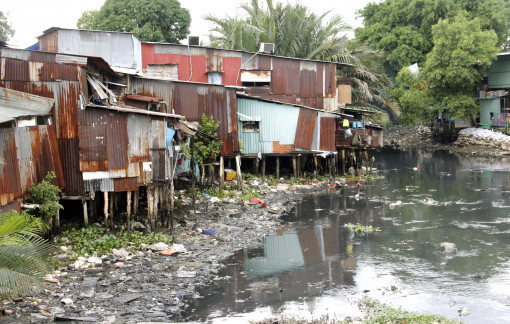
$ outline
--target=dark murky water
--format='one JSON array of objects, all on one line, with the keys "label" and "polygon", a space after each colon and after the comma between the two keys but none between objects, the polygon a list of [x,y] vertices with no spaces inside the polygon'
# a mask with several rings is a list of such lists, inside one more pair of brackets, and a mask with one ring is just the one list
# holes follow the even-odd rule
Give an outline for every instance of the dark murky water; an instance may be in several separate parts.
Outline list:
[{"label": "dark murky water", "polygon": [[[349,187],[333,192],[325,192],[299,202],[293,212],[285,218],[286,222],[274,235],[264,237],[262,248],[238,252],[230,261],[225,271],[229,278],[201,293],[205,298],[197,299],[194,311],[189,319],[237,323],[241,321],[261,319],[282,314],[310,318],[328,314],[339,319],[360,315],[355,304],[363,295],[368,295],[390,304],[414,311],[437,313],[458,319],[460,307],[467,307],[470,314],[461,318],[467,323],[493,323],[510,322],[510,255],[508,251],[510,240],[510,163],[481,163],[459,159],[442,152],[425,154],[384,151],[375,155],[377,167],[383,178],[361,188]],[[343,226],[348,222],[375,226],[381,230],[373,234],[361,236]],[[441,242],[451,242],[457,244],[458,252],[452,256],[439,251],[438,246]]]}]

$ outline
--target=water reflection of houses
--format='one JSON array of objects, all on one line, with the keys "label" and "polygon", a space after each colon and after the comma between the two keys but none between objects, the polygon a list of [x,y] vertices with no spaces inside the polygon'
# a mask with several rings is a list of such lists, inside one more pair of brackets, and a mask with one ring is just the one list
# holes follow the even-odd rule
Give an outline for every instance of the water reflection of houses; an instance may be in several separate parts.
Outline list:
[{"label": "water reflection of houses", "polygon": [[300,229],[284,228],[275,235],[268,236],[263,239],[263,247],[259,249],[237,252],[229,263],[235,265],[228,267],[225,275],[232,277],[229,281],[222,283],[222,299],[215,298],[214,292],[208,296],[206,290],[204,299],[200,301],[200,309],[206,309],[212,307],[216,309],[229,309],[233,308],[238,312],[248,312],[260,306],[269,305],[277,307],[288,301],[298,300],[304,296],[318,296],[330,289],[354,285],[354,276],[357,262],[355,256],[352,252],[352,242],[350,232],[333,221],[329,224],[315,228],[304,228]]}]

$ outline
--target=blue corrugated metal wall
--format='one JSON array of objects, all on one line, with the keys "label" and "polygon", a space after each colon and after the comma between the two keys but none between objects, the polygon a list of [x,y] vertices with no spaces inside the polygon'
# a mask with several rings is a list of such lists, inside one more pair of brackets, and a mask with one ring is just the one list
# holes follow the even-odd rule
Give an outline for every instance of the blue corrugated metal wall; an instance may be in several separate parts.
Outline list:
[{"label": "blue corrugated metal wall", "polygon": [[260,118],[258,133],[250,132],[243,132],[241,119],[238,115],[238,123],[239,137],[242,142],[243,154],[273,153],[273,142],[278,140],[280,145],[293,145],[295,138],[299,112],[299,108],[282,104],[270,103],[257,100],[238,98],[237,103],[238,112],[247,116]]}]

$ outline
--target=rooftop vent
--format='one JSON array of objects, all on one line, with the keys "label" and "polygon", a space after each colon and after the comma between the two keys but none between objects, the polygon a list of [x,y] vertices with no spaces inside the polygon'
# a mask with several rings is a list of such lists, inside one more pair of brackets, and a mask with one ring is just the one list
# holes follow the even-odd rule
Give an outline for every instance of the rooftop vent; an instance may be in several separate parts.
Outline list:
[{"label": "rooftop vent", "polygon": [[274,54],[274,43],[261,43],[260,47],[259,52],[269,54]]},{"label": "rooftop vent", "polygon": [[188,44],[190,45],[197,46],[201,45],[199,43],[199,37],[197,36],[188,36]]}]

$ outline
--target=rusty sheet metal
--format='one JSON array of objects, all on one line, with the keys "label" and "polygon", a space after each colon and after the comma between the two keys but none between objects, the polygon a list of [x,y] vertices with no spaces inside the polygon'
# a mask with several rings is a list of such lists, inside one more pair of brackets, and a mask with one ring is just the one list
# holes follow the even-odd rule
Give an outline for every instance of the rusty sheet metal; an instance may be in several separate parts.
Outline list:
[{"label": "rusty sheet metal", "polygon": [[50,52],[58,52],[58,30],[53,31],[53,32],[43,35],[38,38],[39,46],[41,50],[41,51]]},{"label": "rusty sheet metal", "polygon": [[21,196],[21,184],[18,163],[14,129],[10,128],[5,129],[0,129],[0,206],[4,206],[13,201],[17,197]]},{"label": "rusty sheet metal", "polygon": [[126,98],[130,100],[140,101],[150,103],[156,103],[160,101],[161,99],[156,97],[139,95],[133,95],[131,94],[126,96]]},{"label": "rusty sheet metal", "polygon": [[316,119],[317,117],[317,111],[312,110],[304,108],[300,108],[297,127],[296,132],[296,137],[294,143],[295,147],[303,149],[311,150]]},{"label": "rusty sheet metal", "polygon": [[1,214],[12,211],[16,211],[19,213],[21,213],[21,205],[19,201],[14,201],[2,207],[0,203],[0,214]]},{"label": "rusty sheet metal", "polygon": [[104,171],[108,171],[108,159],[106,145],[106,126],[109,118],[106,111],[95,109],[87,109],[85,110],[79,110],[79,117],[80,122],[79,133],[79,162],[80,166],[79,170],[83,172],[85,171],[89,172]]},{"label": "rusty sheet metal", "polygon": [[222,85],[240,86],[241,84],[240,78],[237,77],[241,68],[241,57],[222,57],[224,72],[222,78]]},{"label": "rusty sheet metal", "polygon": [[221,50],[216,50],[209,48],[205,50],[206,52],[206,71],[207,73],[214,72],[223,72],[223,62],[221,54]]},{"label": "rusty sheet metal", "polygon": [[2,68],[1,79],[5,81],[58,81],[62,80],[73,81],[78,81],[78,66],[67,64],[45,63],[41,62],[15,59],[3,57],[2,56],[1,63]]},{"label": "rusty sheet metal", "polygon": [[241,77],[241,82],[265,82],[270,83],[271,79],[271,71],[251,70],[243,70],[242,69],[240,79]]},{"label": "rusty sheet metal", "polygon": [[320,117],[320,144],[319,148],[323,151],[335,151],[335,140],[336,122],[335,118],[329,117]]},{"label": "rusty sheet metal", "polygon": [[165,156],[166,138],[166,123],[162,120],[156,120],[154,119],[150,122],[152,123],[151,132],[151,146],[150,148],[152,160],[152,168],[153,180],[166,180],[165,168],[166,162]]},{"label": "rusty sheet metal", "polygon": [[178,64],[148,64],[147,68],[143,69],[143,75],[147,77],[152,78],[170,80],[178,80]]},{"label": "rusty sheet metal", "polygon": [[128,163],[128,145],[127,122],[128,115],[123,113],[117,113],[113,114],[109,114],[109,118],[105,126],[106,128],[106,145],[108,164],[109,170],[127,169]]},{"label": "rusty sheet metal", "polygon": [[261,70],[272,70],[272,57],[267,55],[259,55],[258,58],[258,64],[257,68]]},{"label": "rusty sheet metal", "polygon": [[10,120],[23,116],[40,116],[49,115],[50,112],[54,104],[54,100],[49,98],[39,96],[0,87],[0,122],[4,122]]},{"label": "rusty sheet metal", "polygon": [[113,179],[113,183],[115,192],[119,192],[134,191],[138,189],[138,179],[135,177],[127,177],[129,178],[125,178]]},{"label": "rusty sheet metal", "polygon": [[52,125],[39,126],[5,129],[0,130],[0,145],[3,149],[0,153],[0,205],[5,205],[16,199],[28,194],[31,186],[43,180],[48,172],[54,171],[57,177],[55,184],[61,187],[63,186],[63,173],[54,130]]},{"label": "rusty sheet metal", "polygon": [[1,82],[0,86],[10,89],[37,95],[44,97],[55,99],[54,110],[54,121],[56,126],[57,136],[58,139],[64,138],[66,139],[75,138],[78,134],[78,121],[76,112],[79,108],[79,99],[80,83],[73,81],[46,82],[12,81]]},{"label": "rusty sheet metal", "polygon": [[129,115],[127,121],[127,132],[129,144],[128,149],[128,153],[129,159],[131,163],[138,162],[150,162],[151,160],[150,150],[151,144],[150,145],[151,127],[151,121],[149,117],[140,115]]},{"label": "rusty sheet metal", "polygon": [[66,195],[73,196],[78,196],[83,194],[83,179],[82,174],[80,171],[79,142],[79,138],[73,139],[57,139],[58,144],[63,173],[65,183],[64,192]]},{"label": "rusty sheet metal", "polygon": [[124,106],[102,106],[98,105],[88,104],[86,108],[90,108],[102,110],[112,113],[118,112],[125,113],[130,113],[134,114],[141,115],[153,116],[159,118],[167,118],[182,119],[185,117],[182,115],[171,114],[159,112],[140,109],[132,107]]},{"label": "rusty sheet metal", "polygon": [[324,85],[325,89],[325,96],[329,98],[334,98],[336,95],[336,64],[334,63],[320,63],[324,66],[325,74],[325,81]]}]

